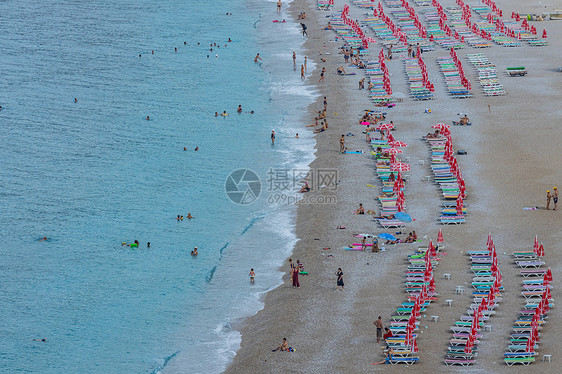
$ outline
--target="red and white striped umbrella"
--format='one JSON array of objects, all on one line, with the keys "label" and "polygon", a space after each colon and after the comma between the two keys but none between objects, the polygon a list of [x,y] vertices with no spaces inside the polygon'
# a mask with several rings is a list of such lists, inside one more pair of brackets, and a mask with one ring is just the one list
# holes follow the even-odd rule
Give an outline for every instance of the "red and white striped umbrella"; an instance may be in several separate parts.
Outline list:
[{"label": "red and white striped umbrella", "polygon": [[410,165],[405,163],[399,162],[392,165],[391,166],[391,171],[399,171],[401,172],[406,171],[410,171]]},{"label": "red and white striped umbrella", "polygon": [[407,147],[407,143],[399,141],[394,141],[389,144],[393,147]]},{"label": "red and white striped umbrella", "polygon": [[383,123],[385,124],[381,124],[377,126],[376,125],[376,130],[389,130],[394,128],[394,125],[390,123]]},{"label": "red and white striped umbrella", "polygon": [[441,131],[444,129],[449,129],[450,127],[450,125],[442,124],[444,123],[441,123],[431,126],[432,128],[437,129]]},{"label": "red and white striped umbrella", "polygon": [[395,148],[390,148],[385,151],[389,153],[390,154],[399,154],[403,152],[401,149]]}]

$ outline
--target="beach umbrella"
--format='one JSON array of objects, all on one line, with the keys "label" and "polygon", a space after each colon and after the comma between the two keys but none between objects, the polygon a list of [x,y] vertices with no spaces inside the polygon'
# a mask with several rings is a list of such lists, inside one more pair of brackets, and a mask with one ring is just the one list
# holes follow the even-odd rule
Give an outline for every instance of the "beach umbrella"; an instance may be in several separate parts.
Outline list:
[{"label": "beach umbrella", "polygon": [[548,281],[552,281],[553,280],[552,275],[551,269],[549,267],[545,275],[545,277]]},{"label": "beach umbrella", "polygon": [[539,236],[535,235],[534,245],[533,248],[535,253],[536,253],[539,247],[539,244],[538,237]]},{"label": "beach umbrella", "polygon": [[429,291],[431,292],[435,292],[435,285],[434,278],[432,277],[429,283]]},{"label": "beach umbrella", "polygon": [[378,236],[378,238],[382,238],[381,239],[394,241],[397,239],[392,234],[386,233],[380,233]]},{"label": "beach umbrella", "polygon": [[539,247],[537,255],[540,257],[543,257],[544,255],[544,248],[542,244],[542,242]]},{"label": "beach umbrella", "polygon": [[525,352],[528,353],[533,353],[534,351],[534,341],[532,339],[528,339],[527,342],[526,348]]},{"label": "beach umbrella", "polygon": [[375,129],[380,131],[381,130],[389,130],[394,128],[394,125],[390,123],[384,123],[384,124],[377,125]]},{"label": "beach umbrella", "polygon": [[404,152],[400,149],[396,148],[392,147],[394,148],[390,148],[386,150],[384,150],[390,154],[399,154]]},{"label": "beach umbrella", "polygon": [[457,215],[463,215],[463,200],[460,194],[459,195],[457,199],[456,208]]},{"label": "beach umbrella", "polygon": [[393,147],[407,147],[407,143],[399,141],[393,141],[389,144]]},{"label": "beach umbrella", "polygon": [[409,214],[403,212],[399,212],[395,214],[395,216],[396,218],[403,222],[410,222],[413,220]]},{"label": "beach umbrella", "polygon": [[391,171],[399,171],[401,172],[406,171],[410,171],[410,166],[411,165],[400,162],[398,162],[391,165]]},{"label": "beach umbrella", "polygon": [[444,242],[443,233],[442,235],[442,230],[440,229],[438,233],[437,243],[438,241],[438,243],[442,243]]},{"label": "beach umbrella", "polygon": [[450,127],[450,125],[448,125],[441,123],[437,123],[439,124],[436,124],[432,126],[431,127],[435,129],[437,129],[441,131],[445,129],[449,129]]}]

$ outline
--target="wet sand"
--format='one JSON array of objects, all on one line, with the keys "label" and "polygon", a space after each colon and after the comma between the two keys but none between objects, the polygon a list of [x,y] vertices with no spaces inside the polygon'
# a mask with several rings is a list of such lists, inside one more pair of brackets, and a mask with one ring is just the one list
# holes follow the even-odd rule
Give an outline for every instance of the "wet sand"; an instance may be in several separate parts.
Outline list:
[{"label": "wet sand", "polygon": [[[440,47],[423,55],[435,92],[435,100],[418,102],[408,98],[387,111],[387,120],[396,123],[395,139],[409,143],[402,157],[410,157],[412,168],[406,188],[406,211],[417,220],[407,225],[403,232],[416,231],[422,242],[389,246],[384,253],[345,251],[341,247],[357,241],[353,233],[395,233],[396,229],[384,230],[376,225],[371,217],[351,214],[361,202],[366,209],[380,210],[376,198],[380,193],[380,183],[358,120],[366,109],[375,109],[364,91],[358,91],[358,80],[363,77],[361,70],[349,68],[356,76],[336,76],[336,67],[344,64],[343,56],[337,53],[342,44],[334,41],[335,32],[321,30],[327,23],[326,12],[317,10],[316,1],[294,1],[290,10],[294,16],[303,11],[307,13],[308,38],[306,44],[310,59],[318,63],[316,72],[309,72],[308,83],[317,84],[320,94],[328,98],[329,131],[316,135],[316,160],[310,165],[313,170],[336,170],[339,183],[335,190],[315,187],[306,197],[330,202],[299,205],[297,220],[297,234],[299,239],[291,259],[303,261],[309,275],[300,277],[301,289],[291,288],[288,262],[282,265],[284,284],[265,295],[265,308],[238,326],[242,333],[242,345],[227,373],[345,373],[413,370],[424,373],[460,371],[483,372],[519,372],[527,367],[508,367],[502,362],[511,327],[523,306],[522,279],[511,255],[514,251],[531,250],[535,234],[544,245],[547,265],[551,267],[554,277],[552,294],[555,301],[560,297],[558,278],[562,269],[559,245],[562,236],[560,211],[545,210],[547,189],[562,184],[561,157],[558,151],[562,130],[558,123],[561,116],[562,74],[557,72],[562,41],[562,21],[533,22],[539,32],[547,27],[549,46],[508,48],[496,45],[486,49],[463,48],[457,51],[472,85],[473,98],[453,100],[446,92],[444,80],[435,58],[448,55],[448,51]],[[422,316],[418,341],[420,362],[411,367],[370,364],[382,359],[382,344],[377,344],[373,322],[380,314],[386,325],[398,305],[406,299],[403,275],[407,266],[407,255],[431,238],[435,241],[441,227],[445,237],[445,253],[435,271],[436,287],[439,297]],[[476,364],[468,368],[444,366],[443,359],[451,334],[448,327],[465,312],[471,301],[469,261],[465,251],[484,249],[488,232],[493,234],[504,282],[503,301],[490,321],[492,332],[483,332]],[[457,157],[467,188],[468,215],[466,225],[443,226],[438,223],[442,198],[438,186],[424,178],[429,174],[429,146],[421,138],[433,124],[457,121],[461,112],[468,113],[472,123],[470,127],[453,126],[451,130],[455,150],[467,150],[467,155]],[[558,373],[556,362],[562,353],[558,338],[562,335],[561,312],[556,303],[541,334],[538,358],[531,369]],[[497,66],[500,83],[505,86],[506,96],[485,97],[471,66],[464,56],[468,53],[482,53]],[[403,61],[396,53],[389,66],[393,91],[410,95]],[[512,10],[538,12],[520,1],[496,1],[507,16]],[[356,135],[345,137],[348,150],[365,150],[364,155],[343,155],[339,153],[339,136],[350,133]],[[524,77],[508,77],[505,67],[525,65],[529,73]],[[336,272],[339,266],[344,271],[345,291],[336,290]],[[284,336],[295,353],[273,352]],[[303,126],[312,123],[315,113],[323,108],[321,97],[309,110],[310,118]],[[350,4],[352,18],[362,21],[365,12]],[[372,47],[374,59],[380,48],[380,43],[371,31],[366,34],[378,41]],[[327,68],[326,81],[318,84],[322,66]],[[543,354],[553,354],[553,363],[541,362]],[[456,285],[466,286],[464,295],[455,295]],[[329,52],[326,63],[321,63],[319,51]],[[430,315],[439,315],[439,323],[429,322]],[[336,1],[335,11],[341,11],[344,1]],[[454,300],[451,308],[443,304],[446,299]],[[453,5],[453,1],[440,1],[443,6]],[[444,272],[452,274],[450,281],[443,278]],[[432,109],[431,115],[423,113],[426,108]],[[522,210],[536,205],[538,210]],[[340,225],[346,226],[345,230],[335,229]]]}]

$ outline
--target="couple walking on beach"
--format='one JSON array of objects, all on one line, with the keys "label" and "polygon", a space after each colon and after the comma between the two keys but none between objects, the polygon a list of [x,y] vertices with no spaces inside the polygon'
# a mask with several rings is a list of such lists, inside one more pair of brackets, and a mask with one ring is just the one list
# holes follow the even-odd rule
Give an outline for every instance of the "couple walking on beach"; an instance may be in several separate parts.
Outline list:
[{"label": "couple walking on beach", "polygon": [[552,199],[554,203],[554,207],[553,210],[557,210],[557,206],[558,198],[559,194],[558,193],[557,187],[554,187],[553,190],[552,194],[549,189],[548,191],[547,189],[547,200],[546,209],[549,210],[551,210],[549,208],[551,199]]}]

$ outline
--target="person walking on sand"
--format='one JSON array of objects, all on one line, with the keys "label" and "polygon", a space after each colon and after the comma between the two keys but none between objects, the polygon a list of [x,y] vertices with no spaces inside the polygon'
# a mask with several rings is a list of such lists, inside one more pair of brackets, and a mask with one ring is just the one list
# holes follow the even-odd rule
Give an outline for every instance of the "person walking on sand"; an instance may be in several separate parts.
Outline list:
[{"label": "person walking on sand", "polygon": [[324,66],[321,71],[321,76],[319,80],[319,82],[323,82],[324,81],[324,77],[326,69]]},{"label": "person walking on sand", "polygon": [[340,142],[339,140],[340,146],[340,153],[342,153],[344,151],[345,147],[345,138],[343,134],[342,134],[340,138]]},{"label": "person walking on sand", "polygon": [[364,251],[366,250],[366,237],[363,237],[361,241],[361,250]]},{"label": "person walking on sand", "polygon": [[336,274],[337,276],[337,288],[338,290],[340,286],[343,291],[344,289],[343,272],[341,268],[338,268],[338,270]]},{"label": "person walking on sand", "polygon": [[546,196],[547,198],[546,209],[549,210],[549,207],[552,195],[551,197],[551,195],[550,190],[547,190],[547,196]]},{"label": "person walking on sand", "polygon": [[276,131],[272,130],[271,137],[272,145],[274,145],[275,141],[275,132]]},{"label": "person walking on sand", "polygon": [[376,327],[377,344],[378,343],[379,343],[381,338],[382,338],[383,325],[382,318],[380,315],[377,320],[373,323]]},{"label": "person walking on sand", "polygon": [[307,35],[307,26],[303,23],[301,23],[302,30],[303,34],[303,36]]},{"label": "person walking on sand", "polygon": [[301,65],[301,80],[305,80],[305,69],[303,65]]},{"label": "person walking on sand", "polygon": [[258,60],[262,60],[258,52],[254,60],[255,64],[256,62],[257,64]]},{"label": "person walking on sand", "polygon": [[326,96],[324,96],[323,103],[324,107],[324,111],[328,110],[327,109],[327,100]]},{"label": "person walking on sand", "polygon": [[558,194],[558,192],[557,187],[554,187],[553,195],[554,209],[552,210],[557,210]]}]

